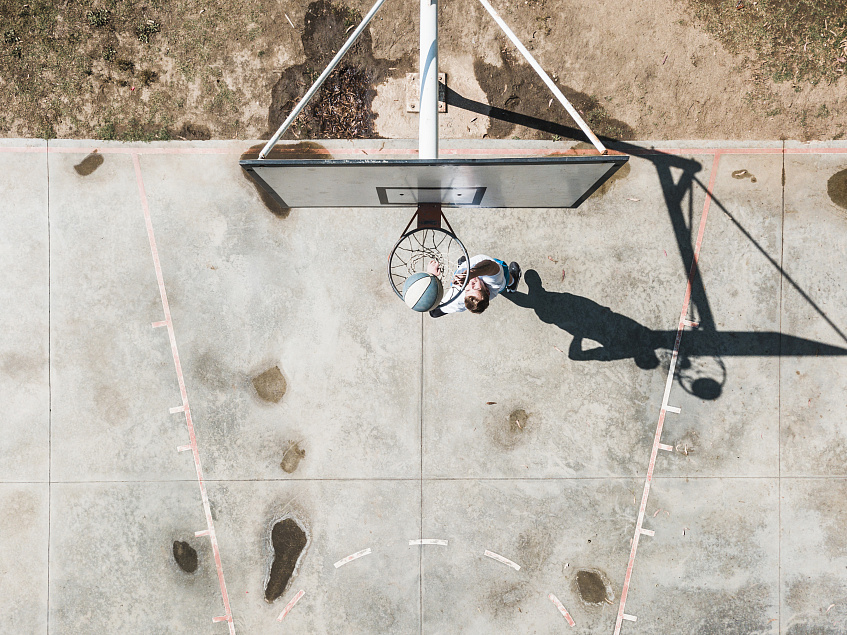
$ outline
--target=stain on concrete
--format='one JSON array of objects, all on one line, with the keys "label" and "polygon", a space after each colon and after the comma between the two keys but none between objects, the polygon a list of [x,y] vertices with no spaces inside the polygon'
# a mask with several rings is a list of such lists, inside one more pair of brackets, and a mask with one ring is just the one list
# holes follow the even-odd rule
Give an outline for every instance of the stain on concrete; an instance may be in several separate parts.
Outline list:
[{"label": "stain on concrete", "polygon": [[[289,128],[283,139],[306,138],[376,138],[373,122],[376,117],[371,106],[376,93],[374,87],[384,82],[390,77],[401,77],[412,70],[412,59],[404,60],[379,59],[374,57],[371,32],[366,29],[345,56],[343,62],[327,79],[318,92]],[[301,40],[307,62],[287,68],[272,89],[268,120],[270,130],[276,131],[348,37],[352,26],[361,22],[362,17],[359,11],[340,3],[319,0],[309,4],[306,10]]]},{"label": "stain on concrete", "polygon": [[556,542],[552,535],[548,532],[538,529],[531,529],[519,535],[517,543],[517,557],[516,561],[520,564],[523,570],[530,572],[539,571],[551,556]]},{"label": "stain on concrete", "polygon": [[253,378],[252,383],[259,397],[265,401],[273,403],[279,403],[285,394],[287,389],[287,385],[284,377],[278,366],[274,366]]},{"label": "stain on concrete", "polygon": [[492,413],[488,418],[489,422],[486,427],[493,441],[503,449],[510,450],[516,447],[523,442],[532,425],[529,414],[523,409],[515,409],[507,417],[503,418],[502,411]]},{"label": "stain on concrete", "polygon": [[[577,128],[575,124],[560,105],[551,107],[550,102],[551,94],[547,87],[530,66],[517,59],[509,47],[504,44],[500,50],[501,65],[490,65],[478,58],[474,63],[474,72],[477,81],[486,95],[488,104],[495,110],[491,113],[487,135],[493,138],[507,138],[516,132],[516,123],[511,115],[506,120],[497,118],[497,108],[553,124],[560,122],[559,128],[566,126]],[[629,125],[610,116],[597,98],[556,82],[562,92],[578,111],[595,134],[621,140],[634,138],[634,130]],[[520,128],[521,139],[538,138],[551,139],[553,126],[538,126],[546,129],[542,131],[526,127]]]},{"label": "stain on concrete", "polygon": [[843,209],[847,210],[847,168],[836,173],[828,180],[827,187],[828,194],[832,202]]},{"label": "stain on concrete", "polygon": [[295,442],[290,444],[283,456],[280,466],[286,473],[292,473],[296,471],[299,466],[300,462],[306,455],[305,449],[301,448],[299,442]]},{"label": "stain on concrete", "polygon": [[[304,141],[293,145],[276,145],[266,158],[271,159],[319,159],[324,160],[333,158],[324,146],[317,143]],[[278,218],[284,219],[289,216],[291,209],[283,204],[249,175],[246,170],[242,170],[242,175],[255,189],[265,207]],[[259,144],[251,147],[241,155],[240,160],[256,160],[265,144]]]},{"label": "stain on concrete", "polygon": [[580,569],[576,575],[576,585],[579,596],[585,603],[599,605],[612,603],[614,599],[614,594],[607,576],[602,571],[595,569]]},{"label": "stain on concrete", "polygon": [[756,183],[757,181],[756,177],[746,169],[740,169],[732,172],[731,176],[735,179],[740,180],[749,179],[751,183]]},{"label": "stain on concrete", "polygon": [[174,541],[173,546],[173,557],[180,569],[188,573],[194,573],[198,567],[198,556],[197,551],[186,542],[180,541]]},{"label": "stain on concrete", "polygon": [[628,161],[619,169],[599,188],[592,194],[592,198],[598,198],[603,196],[611,190],[616,183],[627,178],[631,171],[630,163]]},{"label": "stain on concrete", "polygon": [[81,176],[87,176],[91,174],[101,166],[104,162],[104,157],[95,150],[78,164],[74,166],[74,170]]},{"label": "stain on concrete", "polygon": [[283,595],[299,564],[300,559],[308,542],[306,532],[294,518],[285,518],[274,524],[271,535],[271,539],[274,555],[269,577],[265,589],[265,600],[270,603]]},{"label": "stain on concrete", "polygon": [[524,585],[513,583],[509,584],[501,583],[496,585],[488,592],[485,604],[492,612],[495,617],[501,616],[504,614],[518,613],[520,608],[521,603],[526,597],[528,593]]}]

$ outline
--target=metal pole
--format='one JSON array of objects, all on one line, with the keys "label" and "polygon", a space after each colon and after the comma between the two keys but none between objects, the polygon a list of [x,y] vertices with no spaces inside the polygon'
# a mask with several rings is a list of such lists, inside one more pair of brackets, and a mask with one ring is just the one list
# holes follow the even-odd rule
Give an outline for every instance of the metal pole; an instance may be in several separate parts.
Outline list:
[{"label": "metal pole", "polygon": [[[578,125],[587,136],[600,154],[606,154],[607,150],[563,94],[543,69],[491,6],[487,0],[479,0],[484,7],[544,82]],[[423,113],[423,104],[421,104],[421,113]]]},{"label": "metal pole", "polygon": [[353,32],[323,72],[314,83],[263,149],[259,155],[259,159],[264,159],[273,148],[288,128],[332,72],[345,54],[352,46],[367,26],[385,0],[377,0],[360,24]]},{"label": "metal pole", "polygon": [[419,70],[420,91],[419,146],[419,159],[438,160],[438,40],[437,0],[420,0],[420,47]]}]

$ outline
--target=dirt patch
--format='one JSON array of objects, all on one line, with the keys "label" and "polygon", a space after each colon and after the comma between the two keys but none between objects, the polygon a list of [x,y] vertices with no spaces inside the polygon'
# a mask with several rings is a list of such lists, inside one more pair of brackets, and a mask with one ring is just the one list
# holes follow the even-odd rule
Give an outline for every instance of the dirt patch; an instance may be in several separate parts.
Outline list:
[{"label": "dirt patch", "polygon": [[74,166],[74,170],[81,176],[87,176],[91,174],[104,163],[104,159],[102,155],[94,151],[79,163]]},{"label": "dirt patch", "polygon": [[[486,95],[488,104],[492,109],[487,135],[493,138],[506,138],[517,133],[516,124],[525,126],[519,130],[520,139],[558,139],[562,135],[551,132],[563,126],[550,120],[565,120],[567,124],[575,126],[560,105],[553,111],[550,90],[529,65],[516,59],[510,47],[503,44],[500,49],[500,65],[489,64],[480,59],[474,60],[474,73],[477,81]],[[610,116],[596,98],[563,85],[558,85],[562,92],[580,114],[595,134],[621,140],[634,139],[634,131],[629,125]],[[506,113],[519,113],[524,118],[516,118]]]},{"label": "dirt patch", "polygon": [[[374,138],[374,115],[371,105],[376,93],[374,87],[387,79],[391,72],[398,73],[411,69],[411,63],[398,60],[378,59],[374,57],[371,35],[367,29],[345,56],[341,65],[329,76],[311,102],[292,124],[282,139],[311,138]],[[287,68],[273,87],[268,117],[269,131],[277,130],[298,102],[346,40],[352,28],[361,22],[362,16],[358,11],[344,5],[319,0],[308,5],[305,17],[305,29],[300,37],[307,62]]]},{"label": "dirt patch", "polygon": [[[92,3],[0,0],[0,79],[0,135],[5,137],[96,138],[132,141],[192,138],[179,130],[186,121],[207,127],[212,139],[257,139],[274,130],[342,43],[368,5],[248,0],[223,0],[202,6],[181,0],[144,3],[97,0]],[[508,8],[507,21],[548,71],[559,74],[572,90],[565,90],[597,131],[615,137],[649,139],[838,139],[847,133],[847,63],[845,19],[842,0],[744,0],[738,9],[736,0],[629,0],[613,5],[556,0],[535,0]],[[481,6],[444,5],[438,44],[449,84],[475,100],[474,114],[490,106],[512,114],[486,132],[486,126],[454,126],[448,136],[466,138],[519,135],[529,138],[579,137],[573,124],[527,65],[510,49],[508,67],[501,63],[502,49],[509,46]],[[329,83],[289,136],[366,135],[382,109],[403,110],[400,92],[374,113],[370,91],[417,70],[417,13],[413,5],[386,3]],[[417,133],[417,117],[401,113],[402,124],[391,128],[392,136],[414,138]],[[356,97],[342,108],[353,114],[348,120],[331,119],[343,105],[332,95]],[[311,109],[326,97],[324,133]],[[485,62],[484,66],[450,62],[470,52]]]},{"label": "dirt patch", "polygon": [[607,577],[603,572],[595,569],[589,570],[578,570],[576,577],[576,585],[579,596],[586,604],[611,604],[614,599],[614,594]]},{"label": "dirt patch", "polygon": [[252,383],[259,397],[265,401],[273,403],[279,403],[282,399],[287,389],[287,385],[284,377],[278,366],[274,366],[253,378]]},{"label": "dirt patch", "polygon": [[197,551],[186,542],[178,541],[173,542],[173,557],[180,569],[188,573],[194,573],[198,567],[198,556]]},{"label": "dirt patch", "polygon": [[843,209],[847,210],[847,168],[834,174],[827,182],[827,192],[832,202]]},{"label": "dirt patch", "polygon": [[265,591],[265,598],[267,602],[271,603],[284,594],[286,588],[296,570],[300,558],[307,544],[307,537],[303,528],[293,518],[286,518],[273,525],[271,539],[274,553],[274,557]]},{"label": "dirt patch", "polygon": [[212,137],[211,132],[207,126],[185,122],[176,134],[177,137],[184,140],[210,140]]},{"label": "dirt patch", "polygon": [[300,462],[306,455],[305,449],[301,448],[299,442],[295,442],[290,444],[283,456],[280,466],[286,473],[292,473],[296,471],[299,466]]}]

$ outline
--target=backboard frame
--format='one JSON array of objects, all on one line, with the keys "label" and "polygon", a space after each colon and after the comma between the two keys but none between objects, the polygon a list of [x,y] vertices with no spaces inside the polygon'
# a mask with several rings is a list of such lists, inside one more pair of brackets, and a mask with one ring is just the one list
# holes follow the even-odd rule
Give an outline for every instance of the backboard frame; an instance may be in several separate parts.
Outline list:
[{"label": "backboard frame", "polygon": [[[272,168],[282,170],[286,168],[314,168],[318,170],[328,167],[356,170],[366,170],[373,166],[412,170],[423,167],[447,168],[451,167],[500,166],[560,166],[601,163],[610,165],[610,169],[601,176],[570,205],[534,206],[548,208],[577,208],[621,168],[629,159],[628,155],[618,153],[602,155],[553,155],[537,157],[483,158],[411,159],[248,159],[240,160],[240,165],[256,183],[284,208],[317,208],[338,207],[361,208],[386,207],[414,207],[419,201],[399,202],[385,194],[388,189],[403,189],[399,184],[377,187],[377,204],[360,204],[353,200],[341,205],[304,204],[292,205],[270,184],[256,172],[256,168]],[[476,190],[469,203],[458,203],[454,200],[426,201],[453,208],[466,207],[479,208],[495,207],[483,204],[485,191],[481,186],[475,186]],[[419,190],[435,189],[448,190],[449,186],[432,187],[426,186],[406,187]],[[533,206],[507,205],[496,207],[524,208]],[[459,186],[451,189],[467,188],[471,186]]]}]

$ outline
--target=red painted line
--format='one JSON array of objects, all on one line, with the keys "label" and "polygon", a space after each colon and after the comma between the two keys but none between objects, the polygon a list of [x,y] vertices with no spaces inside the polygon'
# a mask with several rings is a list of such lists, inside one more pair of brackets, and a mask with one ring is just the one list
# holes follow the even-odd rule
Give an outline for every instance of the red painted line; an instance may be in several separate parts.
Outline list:
[{"label": "red painted line", "polygon": [[138,156],[132,153],[132,158],[154,266],[169,338],[189,435],[201,497],[207,521],[207,532],[210,538],[223,602],[226,615],[230,617],[228,621],[230,635],[235,635],[235,629],[231,617],[231,610],[209,501],[203,476],[197,443],[182,370],[160,262]]},{"label": "red painted line", "polygon": [[167,326],[167,322],[165,321],[160,321],[156,322],[152,322],[152,328],[159,328]]},{"label": "red painted line", "polygon": [[305,594],[304,590],[300,590],[295,596],[284,608],[280,614],[277,618],[277,621],[281,622],[283,620],[296,604]]},{"label": "red painted line", "polygon": [[625,611],[639,539],[643,532],[643,523],[657,456],[661,445],[661,436],[666,413],[667,401],[673,381],[681,340],[686,324],[694,277],[697,275],[699,256],[717,175],[719,161],[722,152],[715,153],[694,250],[693,260],[689,271],[683,304],[678,324],[678,328],[667,378],[663,400],[659,415],[644,487],[622,591],[619,608],[613,635],[620,635],[622,620],[627,619]]},{"label": "red painted line", "polygon": [[[223,155],[240,156],[250,148],[131,148],[113,147],[105,148],[93,146],[87,147],[20,147],[0,147],[0,154],[23,153],[89,154],[95,151],[100,154],[145,155]],[[847,148],[648,148],[639,148],[628,153],[634,156],[673,155],[762,154],[847,154]],[[439,154],[445,156],[500,155],[553,156],[584,155],[589,156],[596,155],[596,151],[588,149],[557,150],[553,148],[493,148],[489,149],[469,148],[441,148]],[[358,148],[323,148],[308,151],[317,155],[397,155],[414,156],[418,154],[417,149],[387,148],[362,149]],[[288,152],[302,154],[304,149],[291,146],[279,146],[274,150],[284,154]]]}]

